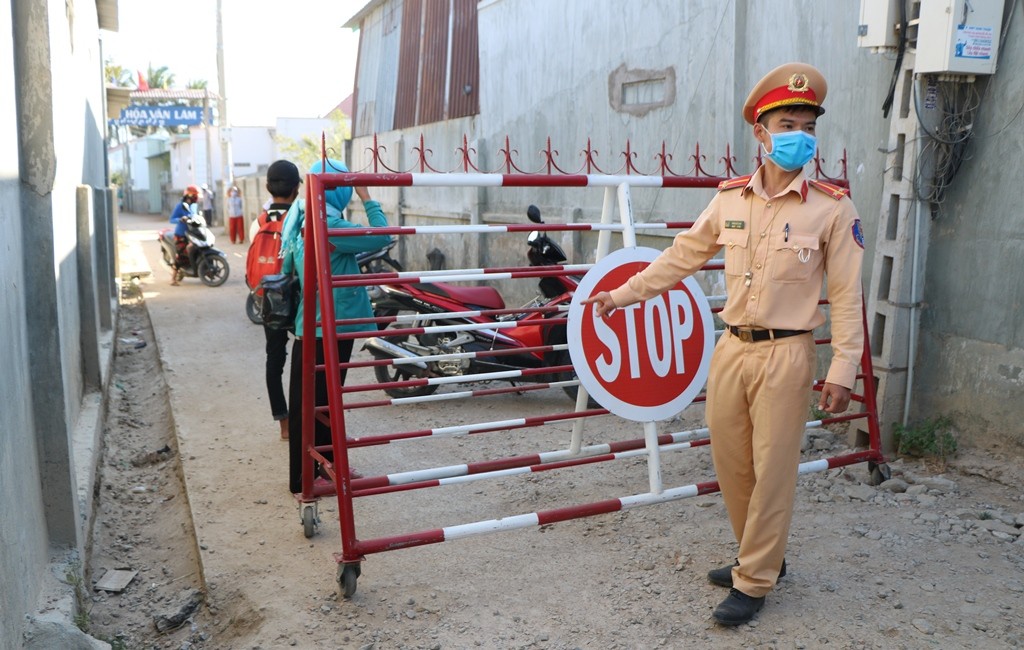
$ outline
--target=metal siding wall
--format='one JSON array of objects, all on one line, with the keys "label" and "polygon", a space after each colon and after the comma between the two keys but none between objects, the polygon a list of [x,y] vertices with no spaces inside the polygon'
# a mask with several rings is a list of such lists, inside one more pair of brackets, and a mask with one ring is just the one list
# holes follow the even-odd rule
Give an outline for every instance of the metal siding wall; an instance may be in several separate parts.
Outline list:
[{"label": "metal siding wall", "polygon": [[401,21],[401,33],[394,120],[392,128],[398,129],[416,125],[416,111],[417,105],[421,34],[421,20],[423,0],[406,0]]},{"label": "metal siding wall", "polygon": [[[448,114],[449,119],[479,114],[479,69],[477,7],[477,0],[454,0],[453,12],[452,51]],[[466,85],[470,87],[470,93],[465,92]]]},{"label": "metal siding wall", "polygon": [[352,127],[354,137],[390,130],[394,121],[398,72],[398,63],[401,33],[400,24],[404,2],[397,0],[379,7],[360,22],[360,40],[355,95],[355,106]]},{"label": "metal siding wall", "polygon": [[379,64],[374,123],[372,133],[388,130],[394,122],[396,112],[400,49],[402,34],[401,26],[406,5],[400,0],[396,0],[383,9],[383,18],[381,22],[381,36],[378,40],[379,53],[378,60]]},{"label": "metal siding wall", "polygon": [[435,0],[426,4],[426,13],[424,17],[424,38],[422,50],[423,54],[420,88],[420,107],[417,124],[427,124],[445,119],[445,99],[447,95],[448,36],[449,26],[449,2]]}]

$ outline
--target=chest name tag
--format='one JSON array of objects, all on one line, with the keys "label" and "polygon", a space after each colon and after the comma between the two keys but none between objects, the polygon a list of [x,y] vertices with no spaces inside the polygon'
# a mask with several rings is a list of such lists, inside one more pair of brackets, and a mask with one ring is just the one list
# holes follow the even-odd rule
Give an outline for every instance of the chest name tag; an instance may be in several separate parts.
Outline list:
[{"label": "chest name tag", "polygon": [[725,223],[725,229],[745,229],[745,222],[741,220],[726,220]]}]

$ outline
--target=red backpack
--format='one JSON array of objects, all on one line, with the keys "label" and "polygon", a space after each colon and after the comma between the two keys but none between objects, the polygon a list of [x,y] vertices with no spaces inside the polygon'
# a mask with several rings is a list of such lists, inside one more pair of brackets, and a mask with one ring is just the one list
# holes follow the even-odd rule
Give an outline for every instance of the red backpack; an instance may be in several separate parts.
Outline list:
[{"label": "red backpack", "polygon": [[258,217],[259,229],[255,235],[248,251],[246,263],[246,282],[248,287],[259,295],[260,291],[259,287],[260,281],[265,275],[272,275],[281,273],[282,260],[279,256],[281,245],[281,232],[284,220],[284,212],[281,212],[277,220],[269,220],[266,210]]}]

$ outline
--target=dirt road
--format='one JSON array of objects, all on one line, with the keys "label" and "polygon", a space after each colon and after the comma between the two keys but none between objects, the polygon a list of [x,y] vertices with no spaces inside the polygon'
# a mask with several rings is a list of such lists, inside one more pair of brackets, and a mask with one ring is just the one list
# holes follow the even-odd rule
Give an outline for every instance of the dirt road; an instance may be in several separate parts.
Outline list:
[{"label": "dirt road", "polygon": [[[139,571],[122,593],[95,592],[88,623],[93,634],[124,648],[356,648],[360,649],[543,648],[1014,648],[1024,646],[1024,502],[1021,489],[1024,467],[1019,451],[992,446],[967,450],[941,473],[915,462],[893,462],[895,482],[884,489],[868,486],[866,466],[801,476],[785,576],[754,623],[730,630],[714,626],[709,615],[726,592],[707,583],[706,570],[732,561],[735,551],[721,499],[712,495],[569,522],[369,555],[353,599],[340,599],[332,554],[341,550],[336,503],[321,501],[323,524],[312,540],[304,537],[296,504],[286,487],[286,443],[279,440],[263,386],[263,333],[245,318],[244,246],[221,243],[230,256],[232,276],[222,288],[206,288],[193,278],[174,288],[157,257],[155,234],[164,218],[122,215],[122,238],[138,241],[154,273],[140,283],[143,301],[123,305],[114,390],[92,564],[92,582],[114,567]],[[564,477],[553,472],[357,501],[357,525],[372,536],[419,530],[640,493],[647,489],[646,463],[632,460],[574,470]],[[571,423],[544,429],[359,450],[354,463],[368,477],[411,465],[430,467],[484,457],[544,451],[565,445]],[[450,420],[452,406],[422,405],[412,409],[351,411],[347,426],[363,432],[441,427]],[[565,403],[564,394],[547,390],[463,403],[480,422],[513,418]],[[684,485],[712,478],[707,448],[665,458],[665,485]],[[820,431],[809,436],[807,458],[842,453],[844,436]],[[592,427],[595,436],[620,434],[624,423],[608,419]],[[360,370],[348,382],[371,382],[369,374]]]}]

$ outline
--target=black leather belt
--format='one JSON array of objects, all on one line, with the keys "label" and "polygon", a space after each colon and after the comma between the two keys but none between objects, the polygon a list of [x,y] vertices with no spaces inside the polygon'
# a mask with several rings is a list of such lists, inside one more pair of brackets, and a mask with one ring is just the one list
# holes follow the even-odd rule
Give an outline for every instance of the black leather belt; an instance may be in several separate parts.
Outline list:
[{"label": "black leather belt", "polygon": [[784,338],[804,334],[809,332],[809,330],[785,330],[781,329],[769,330],[754,330],[741,328],[729,325],[727,328],[731,333],[742,341],[747,342],[757,342]]}]

